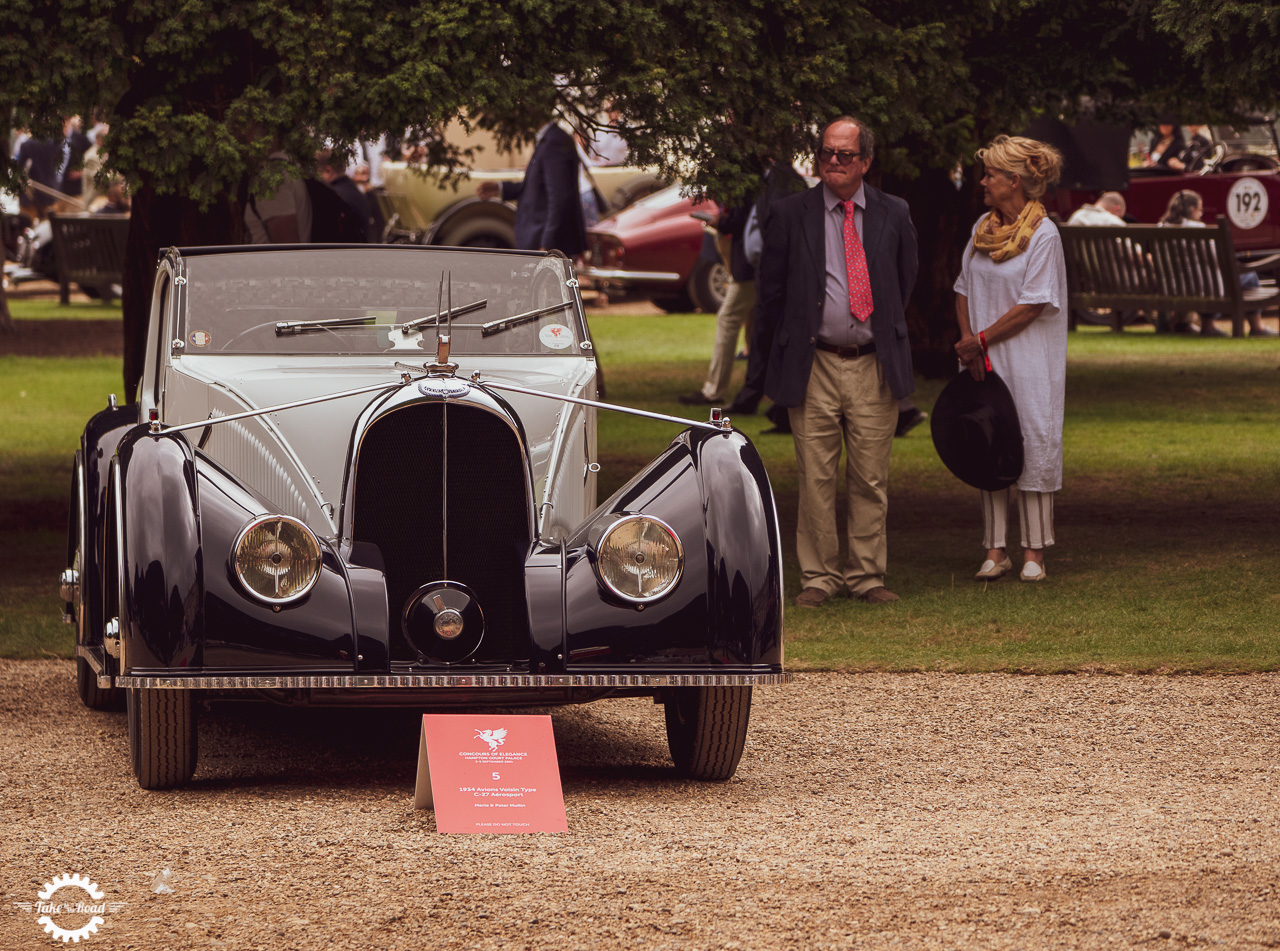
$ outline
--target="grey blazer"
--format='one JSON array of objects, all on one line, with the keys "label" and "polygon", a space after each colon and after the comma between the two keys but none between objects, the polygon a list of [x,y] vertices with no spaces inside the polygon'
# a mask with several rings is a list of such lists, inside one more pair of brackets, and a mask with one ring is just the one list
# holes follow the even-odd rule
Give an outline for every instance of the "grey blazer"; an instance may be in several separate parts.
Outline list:
[{"label": "grey blazer", "polygon": [[[790,407],[802,405],[813,361],[825,294],[825,246],[821,183],[802,193],[782,199],[773,206],[765,232],[763,253],[757,274],[758,316],[763,329],[774,332],[765,385],[765,393],[778,405]],[[877,356],[895,400],[912,394],[914,383],[905,311],[918,271],[917,236],[906,202],[865,184],[866,204],[863,220],[863,235],[874,306],[870,321]]]}]

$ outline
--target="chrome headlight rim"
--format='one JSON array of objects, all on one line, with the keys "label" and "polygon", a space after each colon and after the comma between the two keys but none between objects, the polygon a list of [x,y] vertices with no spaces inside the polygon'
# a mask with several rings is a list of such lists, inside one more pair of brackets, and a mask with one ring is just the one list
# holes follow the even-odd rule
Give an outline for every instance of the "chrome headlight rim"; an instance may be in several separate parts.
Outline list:
[{"label": "chrome headlight rim", "polygon": [[[252,518],[240,531],[231,549],[231,563],[232,571],[241,589],[248,595],[261,603],[273,606],[285,605],[295,603],[309,595],[318,582],[322,572],[323,549],[316,534],[302,521],[291,516],[280,514],[264,514]],[[268,522],[287,523],[303,532],[315,550],[316,569],[308,582],[289,595],[281,597],[270,597],[260,592],[247,582],[240,569],[238,556],[242,545],[251,532]]]},{"label": "chrome headlight rim", "polygon": [[[678,534],[668,522],[655,516],[642,513],[629,513],[616,518],[603,530],[592,546],[592,563],[599,581],[611,595],[631,605],[646,605],[655,603],[669,596],[678,586],[683,574],[684,560],[683,544]],[[648,596],[637,596],[622,591],[611,582],[600,566],[600,553],[613,533],[622,527],[635,522],[652,522],[665,531],[674,544],[676,555],[676,566],[672,579],[662,590]]]}]

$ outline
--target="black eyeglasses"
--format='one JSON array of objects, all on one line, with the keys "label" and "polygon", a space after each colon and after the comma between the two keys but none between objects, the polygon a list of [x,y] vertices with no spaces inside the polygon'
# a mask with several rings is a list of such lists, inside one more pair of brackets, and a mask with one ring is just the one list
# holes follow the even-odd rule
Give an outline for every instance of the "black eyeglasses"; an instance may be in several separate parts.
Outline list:
[{"label": "black eyeglasses", "polygon": [[842,167],[850,165],[855,158],[861,157],[861,152],[845,150],[835,150],[824,147],[817,150],[817,158],[821,164],[827,164],[834,156]]}]

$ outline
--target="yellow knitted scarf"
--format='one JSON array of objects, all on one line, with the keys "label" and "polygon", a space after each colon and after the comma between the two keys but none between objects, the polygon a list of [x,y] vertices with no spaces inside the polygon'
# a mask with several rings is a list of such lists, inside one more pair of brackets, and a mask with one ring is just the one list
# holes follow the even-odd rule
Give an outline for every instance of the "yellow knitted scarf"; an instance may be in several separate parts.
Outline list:
[{"label": "yellow knitted scarf", "polygon": [[980,223],[974,236],[973,249],[988,255],[997,264],[1018,255],[1026,250],[1034,233],[1048,212],[1040,201],[1028,201],[1016,221],[1006,226],[999,226],[1000,215],[994,209]]}]

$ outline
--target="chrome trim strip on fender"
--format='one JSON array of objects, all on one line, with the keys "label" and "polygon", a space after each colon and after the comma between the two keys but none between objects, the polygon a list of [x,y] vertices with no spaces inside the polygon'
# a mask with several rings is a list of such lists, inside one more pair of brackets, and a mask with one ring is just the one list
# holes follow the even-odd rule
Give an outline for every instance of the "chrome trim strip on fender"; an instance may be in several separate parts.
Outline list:
[{"label": "chrome trim strip on fender", "polygon": [[116,687],[156,689],[288,689],[309,688],[332,689],[366,688],[522,688],[571,687],[657,687],[782,685],[792,681],[792,673],[700,674],[580,674],[558,675],[490,674],[463,675],[457,674],[423,675],[312,675],[184,676],[180,677],[130,675],[114,677]]}]

